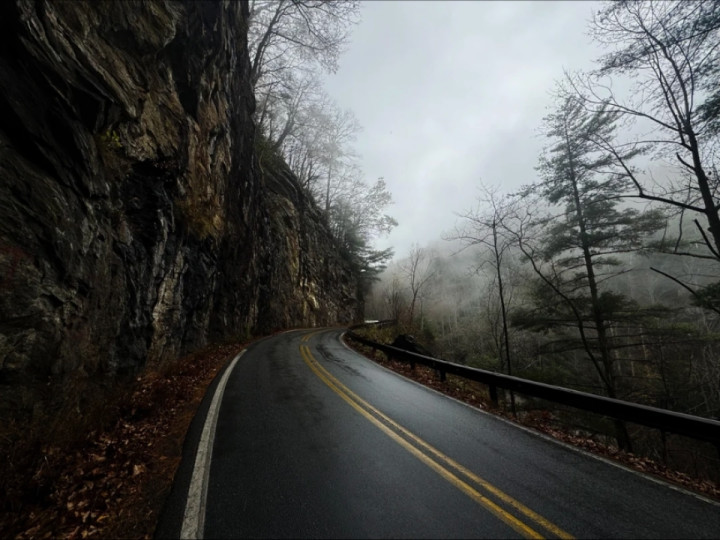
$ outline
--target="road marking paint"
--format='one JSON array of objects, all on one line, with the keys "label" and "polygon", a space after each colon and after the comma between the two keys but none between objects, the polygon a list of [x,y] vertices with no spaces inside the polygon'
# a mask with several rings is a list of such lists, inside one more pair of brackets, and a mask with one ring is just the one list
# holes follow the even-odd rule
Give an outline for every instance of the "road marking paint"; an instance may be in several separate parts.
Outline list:
[{"label": "road marking paint", "polygon": [[181,530],[180,539],[196,539],[204,537],[204,526],[208,481],[211,462],[213,444],[220,403],[229,377],[239,358],[247,351],[243,350],[234,358],[229,366],[225,371],[216,389],[209,407],[198,446],[194,467],[188,492]]},{"label": "road marking paint", "polygon": [[[495,415],[481,408],[444,393],[432,387],[427,386],[390,369],[375,361],[374,365],[378,368],[398,376],[415,385],[451,400],[478,413],[486,416],[545,441],[586,457],[603,463],[663,487],[712,505],[720,507],[720,501],[709,498],[697,492],[691,491],[681,486],[629,467],[619,462],[568,443],[542,432],[510,420],[501,416]],[[349,346],[343,338],[346,332],[342,332],[338,337],[338,341],[342,344],[344,348],[368,360],[368,358]]]},{"label": "road marking paint", "polygon": [[[484,496],[420,450],[401,437],[397,432],[401,433],[443,462],[473,481],[547,530],[561,538],[574,538],[544,518],[451,459],[385,415],[346,387],[315,360],[307,346],[301,346],[300,351],[304,361],[319,378],[350,405],[404,448],[448,481],[487,509],[518,532],[529,538],[544,538],[540,534]],[[380,419],[393,427],[396,431],[382,423]]]},{"label": "road marking paint", "polygon": [[318,367],[331,378],[353,399],[381,418],[390,425],[450,467],[482,487],[535,522],[539,524],[548,531],[560,538],[570,539],[574,537],[532,510],[508,495],[460,464],[444,454],[387,416],[369,403],[358,396],[329,373],[323,366],[318,363]]}]

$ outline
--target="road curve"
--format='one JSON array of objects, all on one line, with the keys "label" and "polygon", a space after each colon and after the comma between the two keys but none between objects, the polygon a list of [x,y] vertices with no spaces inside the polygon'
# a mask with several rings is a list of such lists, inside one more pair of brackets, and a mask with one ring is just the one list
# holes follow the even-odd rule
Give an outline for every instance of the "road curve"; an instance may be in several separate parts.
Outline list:
[{"label": "road curve", "polygon": [[291,331],[253,343],[214,383],[189,434],[175,486],[156,531],[156,537],[267,538],[717,538],[720,532],[720,505],[546,439],[403,378],[348,349],[340,340],[341,329]]}]

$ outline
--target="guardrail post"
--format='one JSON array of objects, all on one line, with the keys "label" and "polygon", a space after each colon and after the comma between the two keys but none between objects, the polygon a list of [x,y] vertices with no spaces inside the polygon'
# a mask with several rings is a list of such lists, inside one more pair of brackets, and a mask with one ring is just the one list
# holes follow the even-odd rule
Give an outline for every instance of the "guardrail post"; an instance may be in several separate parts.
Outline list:
[{"label": "guardrail post", "polygon": [[443,370],[442,367],[439,367],[437,362],[433,360],[432,362],[432,366],[436,373],[441,382],[446,380],[444,368]]},{"label": "guardrail post", "polygon": [[497,407],[498,405],[498,397],[497,388],[494,384],[490,384],[489,387],[490,394],[490,398],[494,406]]},{"label": "guardrail post", "polygon": [[660,429],[661,440],[662,446],[662,454],[663,464],[667,465],[668,463],[668,456],[667,441],[666,432],[664,429]]}]

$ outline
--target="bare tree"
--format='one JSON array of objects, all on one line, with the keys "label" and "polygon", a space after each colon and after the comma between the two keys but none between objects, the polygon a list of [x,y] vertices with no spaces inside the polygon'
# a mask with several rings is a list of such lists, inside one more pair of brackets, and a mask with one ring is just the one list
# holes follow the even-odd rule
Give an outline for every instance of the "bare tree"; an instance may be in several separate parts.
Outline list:
[{"label": "bare tree", "polygon": [[422,295],[425,287],[435,274],[431,267],[433,259],[431,254],[416,244],[412,246],[407,259],[400,267],[408,280],[408,284],[410,291],[410,303],[408,311],[408,318],[411,325],[413,324],[417,302],[422,299]]},{"label": "bare tree", "polygon": [[400,279],[397,274],[393,274],[390,283],[386,285],[383,291],[383,298],[388,309],[390,318],[399,321],[403,312],[405,309],[405,299]]},{"label": "bare tree", "polygon": [[392,201],[384,183],[368,184],[362,181],[362,173],[351,145],[361,128],[352,112],[340,109],[323,91],[320,76],[322,71],[334,72],[350,34],[351,27],[358,22],[360,5],[358,1],[316,0],[252,0],[249,5],[248,41],[251,60],[250,74],[257,102],[255,117],[259,132],[258,139],[266,155],[273,159],[282,156],[305,189],[323,208],[332,232],[361,276],[364,291],[392,254],[392,250],[373,250],[369,243],[372,238],[388,231],[397,223],[382,211]]},{"label": "bare tree", "polygon": [[[290,83],[277,81],[263,90],[256,92],[258,103],[256,118],[263,134],[271,142],[272,150],[277,151],[282,149],[288,137],[301,133],[307,129],[308,120],[307,118],[309,105],[325,99],[319,80],[314,77],[307,77],[300,79],[292,79]],[[283,152],[286,156],[288,152]]]},{"label": "bare tree", "polygon": [[352,170],[353,156],[348,144],[359,130],[359,125],[350,111],[340,111],[322,90],[320,71],[334,72],[349,36],[351,27],[359,21],[359,2],[350,1],[290,0],[253,0],[250,4],[248,37],[251,60],[251,78],[257,102],[255,118],[260,131],[274,151],[280,151],[300,180],[313,190],[321,179],[325,180],[325,210],[328,211],[332,179],[345,176]]},{"label": "bare tree", "polygon": [[502,332],[502,344],[498,348],[500,358],[504,357],[507,373],[512,375],[512,368],[509,329],[508,312],[504,279],[504,258],[514,243],[514,239],[507,234],[507,221],[514,213],[513,201],[499,194],[499,189],[481,185],[481,194],[478,200],[478,207],[459,215],[463,220],[462,225],[456,229],[450,239],[459,239],[467,246],[482,246],[490,252],[490,259],[482,262],[481,265],[489,264],[494,275],[494,279],[497,284],[500,309]]},{"label": "bare tree", "polygon": [[329,214],[332,202],[345,185],[350,184],[359,177],[359,169],[355,162],[356,155],[351,151],[349,144],[354,141],[357,134],[361,128],[351,111],[338,109],[334,107],[326,110],[324,121],[321,125],[321,134],[318,138],[320,145],[320,161],[325,173],[324,186],[324,193],[317,195],[318,200],[324,200],[325,211]]},{"label": "bare tree", "polygon": [[357,22],[359,7],[358,2],[282,0],[253,0],[250,4],[248,31],[248,41],[251,60],[250,76],[258,105],[255,118],[262,133],[279,149],[290,134],[302,131],[301,111],[311,109],[310,104],[315,104],[315,109],[330,110],[317,104],[328,100],[321,88],[319,73],[323,70],[333,72],[337,69],[339,57],[347,41],[351,27]]},{"label": "bare tree", "polygon": [[330,203],[331,224],[335,231],[336,238],[343,238],[349,233],[358,237],[367,243],[378,237],[388,233],[397,225],[396,220],[385,213],[387,207],[393,203],[391,194],[383,177],[379,177],[372,185],[358,179],[351,180],[342,185],[338,186],[335,198]]},{"label": "bare tree", "polygon": [[268,85],[273,81],[286,77],[288,72],[302,68],[307,70],[313,64],[334,73],[338,66],[338,59],[348,40],[350,27],[359,21],[359,1],[321,0],[252,0],[249,5],[248,43],[251,59],[251,79],[253,86]]},{"label": "bare tree", "polygon": [[[505,268],[504,260],[515,240],[507,233],[507,220],[515,214],[513,201],[499,194],[499,189],[481,185],[481,194],[477,202],[485,208],[482,212],[479,207],[459,215],[464,221],[462,226],[457,229],[453,238],[461,240],[466,246],[481,246],[490,252],[490,258],[482,262],[478,270],[485,264],[489,264],[492,270],[494,280],[497,285],[498,297],[500,305],[500,319],[502,340],[497,347],[500,358],[504,358],[504,363],[508,374],[512,376],[512,367],[506,286],[504,278]],[[511,411],[516,414],[514,393],[510,391]]]},{"label": "bare tree", "polygon": [[[263,120],[263,133],[271,139],[277,134],[281,134],[274,146],[282,155],[307,191],[312,194],[316,201],[320,202],[327,212],[338,195],[361,176],[356,155],[351,146],[361,128],[352,112],[348,110],[340,110],[321,89],[314,88],[307,91],[292,109],[286,108],[279,113],[273,113],[269,119]],[[285,115],[290,110],[290,116]]]},{"label": "bare tree", "polygon": [[[580,97],[587,108],[596,111],[602,109],[643,128],[646,133],[625,141],[597,135],[596,140],[613,158],[615,171],[629,180],[634,192],[631,196],[668,205],[683,213],[695,214],[704,218],[706,226],[694,220],[707,250],[704,256],[720,261],[720,186],[715,159],[718,151],[718,113],[720,109],[720,92],[717,85],[720,55],[720,3],[693,0],[655,1],[622,1],[610,3],[593,18],[590,32],[596,41],[612,50],[600,59],[600,67],[587,75],[567,75],[568,91]],[[637,170],[625,152],[629,149],[653,153],[658,158],[668,158],[675,177],[661,185],[648,182],[649,175]],[[621,98],[613,88],[612,77],[629,76],[635,83],[630,99]]]}]

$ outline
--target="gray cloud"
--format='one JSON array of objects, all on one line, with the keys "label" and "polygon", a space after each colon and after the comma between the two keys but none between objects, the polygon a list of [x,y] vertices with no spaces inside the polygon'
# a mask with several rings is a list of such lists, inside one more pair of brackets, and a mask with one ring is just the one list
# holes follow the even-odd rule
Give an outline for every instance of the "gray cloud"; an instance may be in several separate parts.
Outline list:
[{"label": "gray cloud", "polygon": [[326,89],[341,107],[352,109],[365,130],[358,136],[356,147],[367,180],[384,177],[396,203],[388,210],[400,223],[390,236],[378,241],[378,247],[394,246],[397,257],[405,256],[413,243],[428,244],[453,227],[456,213],[468,209],[476,199],[479,182],[502,185],[507,192],[534,180],[534,168],[544,143],[537,131],[552,101],[549,93],[565,69],[589,68],[602,51],[593,47],[585,33],[590,16],[599,8],[599,2],[447,2],[370,2],[362,3],[362,22],[354,29],[352,43],[342,59],[339,73],[327,77]]}]

